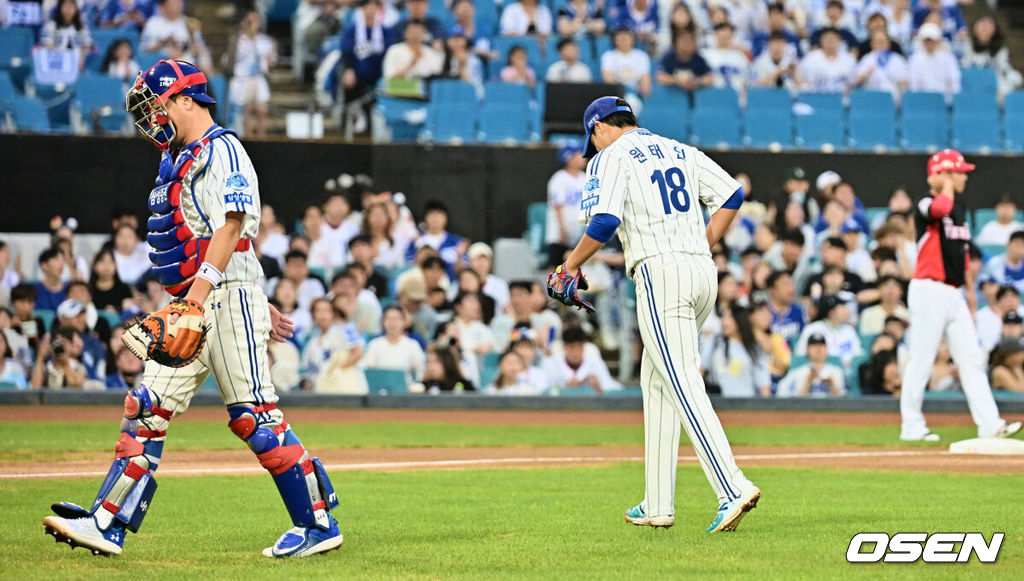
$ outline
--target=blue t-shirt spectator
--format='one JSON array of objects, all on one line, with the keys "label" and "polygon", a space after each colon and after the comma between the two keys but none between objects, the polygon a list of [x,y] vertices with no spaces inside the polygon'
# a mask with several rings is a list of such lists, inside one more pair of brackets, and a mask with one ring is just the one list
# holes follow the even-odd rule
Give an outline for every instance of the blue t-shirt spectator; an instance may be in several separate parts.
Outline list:
[{"label": "blue t-shirt spectator", "polygon": [[[758,56],[766,49],[771,33],[768,31],[758,31],[753,36],[751,40],[751,44],[754,56]],[[793,47],[798,57],[802,57],[802,53],[800,47],[800,40],[798,36],[789,30],[781,30],[782,34],[786,37],[787,43]]]},{"label": "blue t-shirt spectator", "polygon": [[712,72],[706,61],[696,52],[686,61],[681,60],[674,50],[670,50],[662,58],[659,64],[659,69],[673,76],[677,71],[684,70],[689,70],[696,77],[701,77]]},{"label": "blue t-shirt spectator", "polygon": [[384,27],[378,23],[372,26],[366,26],[363,10],[356,10],[350,24],[343,30],[341,41],[342,61],[343,67],[352,69],[355,73],[358,85],[367,86],[372,86],[381,78],[384,54],[389,46],[394,43],[393,31]]},{"label": "blue t-shirt spectator", "polygon": [[[943,6],[940,11],[942,18],[942,26],[943,35],[946,40],[952,41],[960,31],[966,30],[966,24],[958,5],[952,5],[950,6]],[[923,24],[926,17],[932,12],[932,8],[926,3],[922,2],[913,12],[913,27],[915,31]]]},{"label": "blue t-shirt spectator", "polygon": [[66,293],[66,283],[62,283],[60,290],[56,291],[52,291],[45,286],[42,282],[37,282],[35,286],[37,294],[35,305],[35,309],[40,310],[45,310],[56,311],[58,306],[67,298]]}]

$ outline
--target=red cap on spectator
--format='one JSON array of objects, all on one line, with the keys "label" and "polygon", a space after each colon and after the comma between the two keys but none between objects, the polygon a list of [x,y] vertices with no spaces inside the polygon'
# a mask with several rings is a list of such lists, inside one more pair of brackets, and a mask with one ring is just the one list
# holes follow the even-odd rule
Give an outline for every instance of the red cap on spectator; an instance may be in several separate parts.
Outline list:
[{"label": "red cap on spectator", "polygon": [[975,170],[975,165],[968,163],[960,152],[950,149],[945,149],[932,155],[929,159],[927,166],[928,175],[930,176],[944,172],[950,172],[965,173]]}]

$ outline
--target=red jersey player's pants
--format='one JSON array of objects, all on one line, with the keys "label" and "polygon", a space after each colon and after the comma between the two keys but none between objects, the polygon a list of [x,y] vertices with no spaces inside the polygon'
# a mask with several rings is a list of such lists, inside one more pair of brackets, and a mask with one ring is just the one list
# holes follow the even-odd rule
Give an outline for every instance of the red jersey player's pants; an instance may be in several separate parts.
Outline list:
[{"label": "red jersey player's pants", "polygon": [[928,430],[922,410],[923,396],[928,384],[940,341],[945,340],[953,361],[957,365],[962,386],[974,421],[978,427],[978,437],[994,436],[1006,423],[1000,418],[988,380],[984,355],[979,345],[975,325],[961,289],[930,279],[915,279],[910,282],[908,296],[910,319],[907,338],[910,354],[904,373],[900,400],[902,420],[902,439],[917,439],[927,434]]}]

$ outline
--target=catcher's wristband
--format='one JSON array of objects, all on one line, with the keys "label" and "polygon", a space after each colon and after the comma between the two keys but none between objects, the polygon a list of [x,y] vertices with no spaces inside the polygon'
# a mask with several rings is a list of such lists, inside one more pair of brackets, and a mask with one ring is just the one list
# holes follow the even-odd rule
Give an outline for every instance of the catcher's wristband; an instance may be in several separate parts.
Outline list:
[{"label": "catcher's wristband", "polygon": [[216,267],[205,261],[200,267],[196,275],[197,278],[204,280],[211,284],[211,286],[216,287],[221,283],[224,275]]}]

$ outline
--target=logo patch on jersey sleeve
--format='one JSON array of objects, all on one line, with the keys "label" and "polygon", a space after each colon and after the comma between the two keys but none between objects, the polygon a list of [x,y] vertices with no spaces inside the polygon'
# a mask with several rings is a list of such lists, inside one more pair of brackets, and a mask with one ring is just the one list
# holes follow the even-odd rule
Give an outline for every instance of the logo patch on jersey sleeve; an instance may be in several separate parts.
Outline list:
[{"label": "logo patch on jersey sleeve", "polygon": [[584,185],[582,198],[580,204],[580,209],[583,210],[596,206],[599,200],[599,196],[598,191],[600,187],[600,182],[598,177],[590,177]]},{"label": "logo patch on jersey sleeve", "polygon": [[224,199],[227,204],[235,204],[252,205],[252,195],[246,192],[249,187],[249,182],[242,173],[234,172],[227,177],[225,181],[225,187],[229,190]]}]

